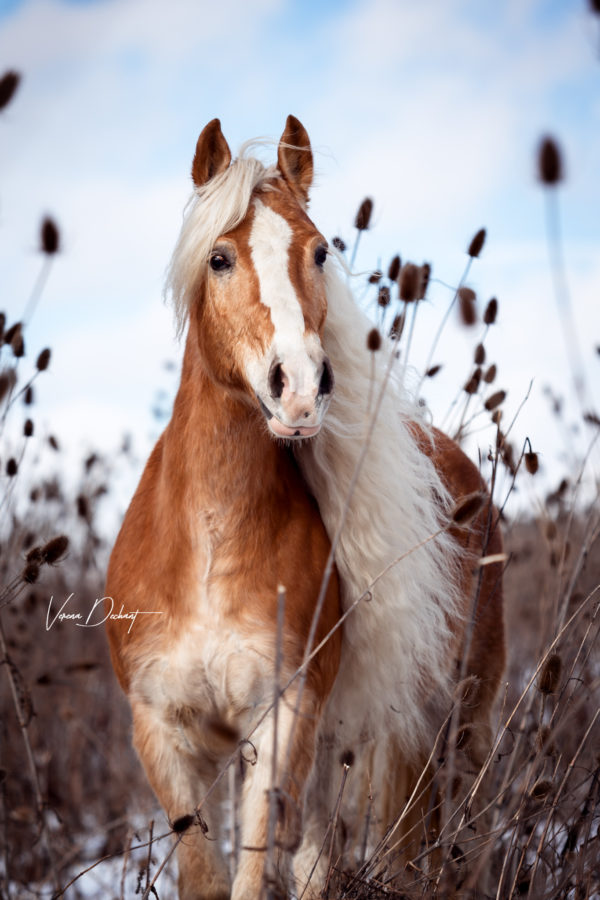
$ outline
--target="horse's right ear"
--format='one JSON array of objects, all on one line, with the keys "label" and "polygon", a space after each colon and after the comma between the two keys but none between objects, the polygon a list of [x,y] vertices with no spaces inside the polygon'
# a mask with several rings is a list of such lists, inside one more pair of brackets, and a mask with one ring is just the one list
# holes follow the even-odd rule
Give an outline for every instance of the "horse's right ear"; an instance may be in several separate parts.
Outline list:
[{"label": "horse's right ear", "polygon": [[215,118],[204,127],[198,139],[192,167],[192,178],[196,187],[201,187],[209,180],[227,169],[232,158],[230,149],[222,133],[219,119]]}]

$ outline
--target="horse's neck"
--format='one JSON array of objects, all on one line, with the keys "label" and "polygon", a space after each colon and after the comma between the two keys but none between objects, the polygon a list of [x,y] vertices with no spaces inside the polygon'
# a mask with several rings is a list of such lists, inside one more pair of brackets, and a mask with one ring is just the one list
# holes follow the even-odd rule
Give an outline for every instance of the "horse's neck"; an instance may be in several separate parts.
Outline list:
[{"label": "horse's neck", "polygon": [[169,480],[170,491],[180,495],[187,508],[217,510],[223,515],[232,509],[238,517],[243,508],[255,508],[268,497],[276,483],[284,451],[271,440],[256,413],[240,400],[212,381],[203,368],[198,349],[192,337],[188,337],[184,358],[180,387],[175,400],[172,418],[163,437],[163,472]]}]

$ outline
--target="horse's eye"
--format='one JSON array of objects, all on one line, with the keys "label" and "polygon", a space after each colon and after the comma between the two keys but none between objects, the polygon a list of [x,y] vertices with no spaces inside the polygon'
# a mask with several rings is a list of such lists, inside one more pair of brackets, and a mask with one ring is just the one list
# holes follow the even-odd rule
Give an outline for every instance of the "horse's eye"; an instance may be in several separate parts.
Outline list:
[{"label": "horse's eye", "polygon": [[327,248],[321,245],[315,250],[314,259],[317,266],[322,267],[327,257]]},{"label": "horse's eye", "polygon": [[214,253],[210,258],[209,263],[212,270],[217,272],[225,270],[231,268],[231,264],[227,257],[220,253]]}]

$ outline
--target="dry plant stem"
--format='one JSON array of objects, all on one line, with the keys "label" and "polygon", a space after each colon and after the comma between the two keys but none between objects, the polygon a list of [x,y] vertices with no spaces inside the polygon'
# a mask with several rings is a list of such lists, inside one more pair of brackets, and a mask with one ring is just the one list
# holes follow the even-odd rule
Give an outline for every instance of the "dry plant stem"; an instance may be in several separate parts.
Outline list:
[{"label": "dry plant stem", "polygon": [[15,712],[24,743],[32,781],[36,802],[39,830],[42,843],[48,858],[48,863],[54,888],[59,891],[60,885],[52,853],[44,815],[44,802],[42,796],[38,773],[29,736],[27,724],[23,717],[16,683],[9,657],[5,632],[0,620],[0,647],[2,654],[2,661],[6,667],[7,676],[9,681]]},{"label": "dry plant stem", "polygon": [[152,852],[153,836],[153,832],[154,820],[151,819],[148,828],[148,848],[146,864],[145,871],[146,889],[148,888],[152,858],[151,857]]},{"label": "dry plant stem", "polygon": [[[416,300],[411,304],[413,305],[411,320],[409,328],[401,371],[401,383],[404,385],[408,364],[408,360],[414,332],[417,310],[420,302]],[[404,311],[406,315],[406,308],[408,304],[405,301],[404,306]]]},{"label": "dry plant stem", "polygon": [[581,752],[594,725],[600,714],[600,709],[597,709],[567,768],[557,791],[552,801],[551,811],[548,815],[544,830],[539,840],[532,873],[531,872],[529,890],[527,896],[532,897],[532,890],[539,861],[553,814],[556,810],[558,804],[558,800],[573,770]]},{"label": "dry plant stem", "polygon": [[335,840],[341,803],[350,766],[344,763],[342,777],[337,799],[335,809],[331,831],[330,845],[327,870],[327,877],[323,891],[323,895],[327,898],[332,871],[333,856],[335,845]]},{"label": "dry plant stem", "polygon": [[41,268],[24,311],[22,319],[23,325],[28,324],[39,302],[49,276],[53,261],[54,255],[45,254],[43,260]]},{"label": "dry plant stem", "polygon": [[267,848],[264,869],[264,884],[266,888],[267,900],[276,900],[276,880],[275,835],[278,815],[279,785],[279,780],[277,768],[278,731],[279,717],[280,681],[282,658],[283,630],[286,594],[284,587],[278,586],[278,598],[275,663],[273,686],[273,738],[271,768],[271,784],[269,794],[269,806],[267,832]]},{"label": "dry plant stem", "polygon": [[[91,864],[79,872],[66,884],[54,894],[52,900],[59,900],[71,886],[86,874],[104,862],[114,859],[132,851],[143,849],[147,847],[149,842],[145,841],[133,846],[128,842],[125,848],[106,855],[96,860]],[[170,836],[174,833],[171,830],[153,838],[154,844]],[[182,837],[178,836],[177,845]],[[166,859],[170,858],[170,853]],[[163,863],[162,869],[165,863]]]},{"label": "dry plant stem", "polygon": [[469,257],[463,273],[460,279],[458,286],[455,288],[453,297],[451,302],[447,309],[441,322],[430,349],[424,369],[423,373],[417,387],[416,396],[418,397],[426,376],[425,373],[429,370],[438,344],[443,331],[458,297],[458,291],[463,286],[465,281],[468,276],[472,262],[472,257]]},{"label": "dry plant stem", "polygon": [[579,604],[579,605],[555,637],[540,660],[535,670],[520,695],[495,742],[471,789],[469,797],[473,799],[495,755],[498,751],[503,735],[509,730],[509,726],[519,710],[524,699],[529,693],[532,686],[538,677],[541,670],[547,659],[562,638],[565,632],[581,613],[595,594],[600,589],[600,585]]},{"label": "dry plant stem", "polygon": [[567,282],[562,241],[557,189],[545,189],[545,215],[549,255],[556,302],[561,322],[561,327],[575,391],[582,412],[584,412],[587,401],[587,392],[583,368],[579,362],[583,357],[577,336]]},{"label": "dry plant stem", "polygon": [[125,900],[125,885],[127,865],[129,858],[133,835],[130,831],[123,856],[123,863],[120,887],[120,900]]}]

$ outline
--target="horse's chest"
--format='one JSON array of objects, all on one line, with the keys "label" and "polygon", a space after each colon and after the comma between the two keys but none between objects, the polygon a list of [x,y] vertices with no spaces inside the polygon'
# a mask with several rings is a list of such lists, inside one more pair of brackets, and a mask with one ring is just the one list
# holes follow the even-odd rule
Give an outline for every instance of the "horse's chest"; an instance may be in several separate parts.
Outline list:
[{"label": "horse's chest", "polygon": [[200,614],[197,618],[187,622],[174,639],[169,640],[153,658],[152,665],[145,667],[136,680],[135,693],[151,706],[160,720],[177,729],[188,749],[197,749],[208,744],[212,750],[220,750],[223,742],[237,741],[252,726],[270,699],[273,670],[271,640],[259,631],[252,632],[217,613],[210,618]]}]

